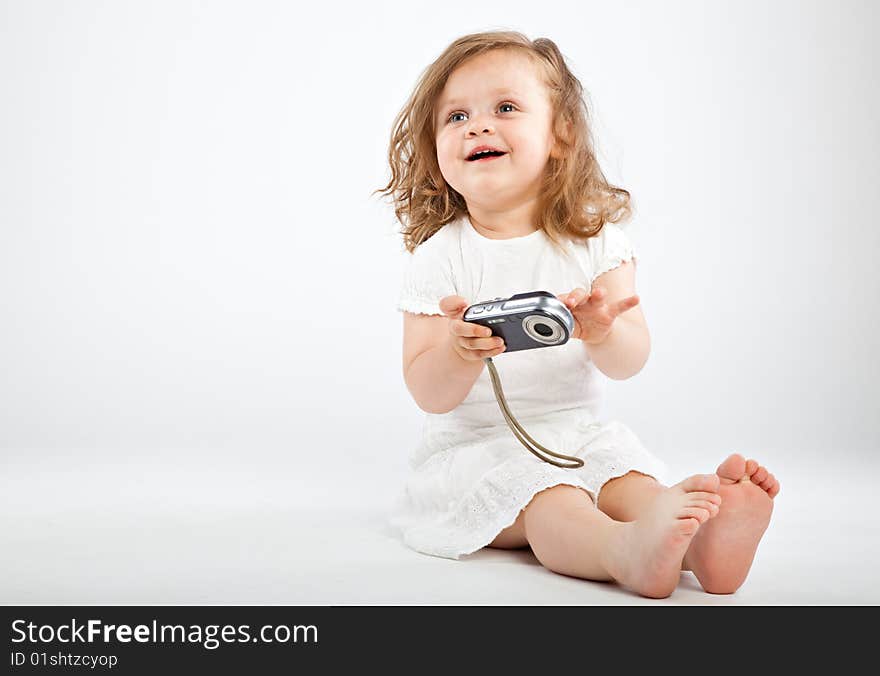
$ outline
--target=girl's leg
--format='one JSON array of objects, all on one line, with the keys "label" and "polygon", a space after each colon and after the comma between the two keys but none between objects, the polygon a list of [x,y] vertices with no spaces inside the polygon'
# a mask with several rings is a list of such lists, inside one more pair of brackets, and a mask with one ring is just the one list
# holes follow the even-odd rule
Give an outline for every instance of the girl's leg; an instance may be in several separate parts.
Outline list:
[{"label": "girl's leg", "polygon": [[497,537],[487,546],[491,548],[506,549],[518,549],[525,548],[529,546],[528,540],[526,539],[524,527],[524,511],[520,511],[516,521],[510,526],[501,531]]},{"label": "girl's leg", "polygon": [[651,504],[666,488],[650,476],[634,471],[629,471],[626,475],[612,479],[604,484],[599,492],[598,503],[598,508],[614,520],[627,522],[637,520]]},{"label": "girl's leg", "polygon": [[612,534],[623,526],[596,509],[589,494],[583,489],[566,485],[558,485],[536,494],[523,512],[523,525],[526,538],[535,555],[543,566],[557,573],[593,580],[606,581],[614,579],[607,564],[603,559],[603,553],[607,552]]},{"label": "girl's leg", "polygon": [[[627,522],[636,520],[666,487],[651,477],[637,472],[632,471],[625,475],[611,480],[604,484],[599,495],[598,508],[613,520]],[[503,530],[488,547],[506,549],[518,549],[530,546],[524,528],[525,510],[522,510],[512,525]]]},{"label": "girl's leg", "polygon": [[711,517],[708,502],[702,497],[717,490],[719,478],[715,475],[695,475],[662,492],[647,513],[635,523],[616,522],[594,506],[589,494],[580,488],[564,485],[555,486],[537,493],[522,512],[522,524],[527,542],[542,565],[557,573],[593,580],[615,580],[645,596],[660,598],[668,596],[677,587],[683,555],[700,525]]},{"label": "girl's leg", "polygon": [[[629,473],[606,482],[600,491],[598,503],[599,510],[614,520],[626,522],[634,521],[647,509],[660,493],[667,488],[651,477],[631,470]],[[524,525],[524,511],[521,511],[515,522],[501,532],[488,547],[506,549],[516,549],[528,547],[529,543],[526,537]]]}]

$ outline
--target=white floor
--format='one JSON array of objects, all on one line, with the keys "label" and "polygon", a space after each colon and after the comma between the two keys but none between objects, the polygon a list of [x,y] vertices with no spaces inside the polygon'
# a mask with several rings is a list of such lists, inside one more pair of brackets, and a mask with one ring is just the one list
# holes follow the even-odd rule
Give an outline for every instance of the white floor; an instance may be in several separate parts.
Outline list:
[{"label": "white floor", "polygon": [[[358,491],[357,473],[342,473],[333,488],[304,479],[298,483],[287,471],[258,474],[244,460],[220,460],[212,466],[169,469],[167,461],[145,464],[97,461],[85,466],[74,454],[50,460],[13,462],[0,482],[3,555],[0,559],[0,601],[4,604],[256,604],[324,605],[383,604],[545,605],[638,604],[740,605],[745,604],[880,604],[880,522],[871,497],[876,468],[863,468],[852,476],[807,464],[781,473],[784,488],[746,584],[733,596],[706,595],[689,573],[683,574],[679,588],[670,598],[660,601],[641,598],[612,584],[590,582],[554,574],[543,568],[529,551],[484,550],[458,561],[425,556],[407,549],[383,520],[387,503]],[[351,502],[339,504],[339,494],[351,495]]]}]

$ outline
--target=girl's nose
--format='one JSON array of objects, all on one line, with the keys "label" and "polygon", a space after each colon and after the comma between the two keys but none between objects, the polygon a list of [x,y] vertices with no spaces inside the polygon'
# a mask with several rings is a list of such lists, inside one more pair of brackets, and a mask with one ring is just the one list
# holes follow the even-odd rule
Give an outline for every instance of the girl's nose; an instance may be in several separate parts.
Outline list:
[{"label": "girl's nose", "polygon": [[[478,135],[481,133],[485,133],[489,132],[494,133],[494,127],[490,125],[475,125],[471,128],[470,128],[468,133],[471,135]],[[476,131],[482,128],[482,132]]]},{"label": "girl's nose", "polygon": [[468,132],[469,135],[476,135],[488,132],[494,133],[494,125],[475,117],[472,120]]}]

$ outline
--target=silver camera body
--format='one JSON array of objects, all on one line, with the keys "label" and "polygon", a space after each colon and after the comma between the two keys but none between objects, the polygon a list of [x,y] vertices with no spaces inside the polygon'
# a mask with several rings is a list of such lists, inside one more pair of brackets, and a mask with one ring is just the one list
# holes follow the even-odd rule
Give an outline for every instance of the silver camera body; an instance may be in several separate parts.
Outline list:
[{"label": "silver camera body", "polygon": [[494,336],[500,336],[505,341],[505,350],[502,354],[515,351],[561,345],[568,341],[574,328],[574,320],[568,308],[552,294],[545,291],[533,291],[518,294],[505,298],[498,298],[488,301],[482,301],[468,307],[463,316],[463,321],[479,324],[490,328]]}]

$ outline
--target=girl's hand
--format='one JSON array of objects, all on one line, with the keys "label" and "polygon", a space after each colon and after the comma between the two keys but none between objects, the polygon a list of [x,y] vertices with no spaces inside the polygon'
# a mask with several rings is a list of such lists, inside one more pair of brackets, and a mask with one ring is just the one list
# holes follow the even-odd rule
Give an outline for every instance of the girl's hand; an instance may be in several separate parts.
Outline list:
[{"label": "girl's hand", "polygon": [[611,331],[615,320],[619,315],[639,304],[639,297],[635,295],[612,304],[606,302],[607,293],[604,288],[596,286],[589,295],[585,289],[579,287],[567,294],[557,295],[558,299],[564,303],[572,313],[574,320],[574,327],[573,336],[589,344],[598,344],[605,340]]},{"label": "girl's hand", "polygon": [[493,337],[491,329],[472,322],[466,322],[462,320],[463,315],[469,304],[463,297],[454,295],[445,297],[440,300],[440,308],[444,315],[449,318],[448,326],[451,344],[456,353],[467,361],[476,361],[502,353],[505,349],[504,341],[499,337]]}]

